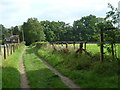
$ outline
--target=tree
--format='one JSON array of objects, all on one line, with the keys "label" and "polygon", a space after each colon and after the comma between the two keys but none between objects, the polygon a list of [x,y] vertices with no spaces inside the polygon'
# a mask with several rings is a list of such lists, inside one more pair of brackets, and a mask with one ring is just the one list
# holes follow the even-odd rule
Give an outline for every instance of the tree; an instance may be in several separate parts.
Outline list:
[{"label": "tree", "polygon": [[42,26],[41,25],[37,19],[38,18],[29,18],[26,23],[25,21],[24,24],[23,23],[22,28],[23,30],[26,43],[28,45],[32,44],[33,42],[40,41],[44,41],[45,39],[45,35],[43,31],[44,27]]},{"label": "tree", "polygon": [[94,41],[93,35],[94,35],[99,32],[97,31],[96,27],[97,29],[96,24],[98,21],[96,17],[97,16],[91,15],[88,16],[83,17],[79,20],[75,21],[74,20],[73,27],[74,32],[73,32],[75,36],[75,40],[90,41]]},{"label": "tree", "polygon": [[11,27],[13,35],[20,35],[20,31],[18,27],[19,26],[14,26],[16,27]]},{"label": "tree", "polygon": [[107,47],[108,52],[110,52],[111,53],[113,57],[117,55],[115,55],[116,53],[115,49],[116,45],[115,43],[118,41],[120,41],[120,31],[117,26],[119,15],[120,12],[118,12],[118,9],[113,7],[110,3],[108,3],[108,7],[112,9],[110,11],[106,13],[106,17],[105,20],[110,23],[111,23],[111,26],[115,28],[113,29],[109,29],[112,27],[106,29],[108,30],[110,30],[105,33],[106,35],[105,39],[107,40],[105,41],[109,41],[109,45],[112,47]]},{"label": "tree", "polygon": [[56,36],[53,30],[55,29],[51,26],[53,26],[50,21],[41,21],[40,23],[44,28],[44,30],[43,30],[46,36],[46,41],[52,42],[50,41],[55,41]]},{"label": "tree", "polygon": [[104,42],[107,42],[109,44],[104,44],[104,48],[107,48],[108,52],[111,53],[111,54],[113,57],[117,55],[114,54],[116,54],[115,49],[115,43],[120,40],[120,30],[118,30],[118,28],[116,26],[117,21],[118,17],[117,7],[116,9],[110,4],[108,4],[108,7],[111,8],[111,11],[110,11],[106,13],[106,18],[105,16],[104,22],[99,23],[98,25],[99,29],[103,30],[103,36],[104,34],[103,38],[104,36]]},{"label": "tree", "polygon": [[70,27],[69,24],[64,23],[66,22],[58,21],[59,22],[51,21],[53,22],[47,21],[42,21],[40,22],[43,27],[44,25],[44,32],[46,36],[46,40],[51,42],[52,41],[64,41],[68,40],[69,37],[68,36],[69,31],[68,31]]},{"label": "tree", "polygon": [[5,25],[0,24],[0,45],[1,43],[4,44],[4,41],[5,37],[9,36],[10,34],[8,29],[3,26]]},{"label": "tree", "polygon": [[9,36],[10,34],[8,29],[3,26],[5,25],[0,24],[0,34],[0,38],[3,38],[1,36],[4,35],[5,36]]}]

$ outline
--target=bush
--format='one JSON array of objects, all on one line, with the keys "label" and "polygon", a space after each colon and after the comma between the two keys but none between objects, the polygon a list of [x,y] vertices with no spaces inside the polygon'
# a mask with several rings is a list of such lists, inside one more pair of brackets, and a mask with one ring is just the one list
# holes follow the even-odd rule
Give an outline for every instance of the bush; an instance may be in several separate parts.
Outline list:
[{"label": "bush", "polygon": [[94,63],[94,65],[92,67],[93,72],[103,75],[111,76],[116,75],[117,75],[118,69],[118,65],[116,61],[111,61],[113,62],[98,62]]},{"label": "bush", "polygon": [[41,47],[49,45],[48,44],[48,42],[36,42],[35,45],[36,48],[41,48]]},{"label": "bush", "polygon": [[87,55],[86,54],[78,55],[76,53],[72,52],[69,53],[61,56],[64,56],[64,63],[68,68],[76,70],[81,70],[88,69],[91,65],[92,61],[91,57],[90,57]]},{"label": "bush", "polygon": [[20,43],[25,45],[26,43],[27,42],[23,41]]},{"label": "bush", "polygon": [[76,69],[80,70],[83,69],[88,69],[91,65],[92,61],[90,57],[84,54],[80,56],[76,64],[77,64],[76,67]]}]

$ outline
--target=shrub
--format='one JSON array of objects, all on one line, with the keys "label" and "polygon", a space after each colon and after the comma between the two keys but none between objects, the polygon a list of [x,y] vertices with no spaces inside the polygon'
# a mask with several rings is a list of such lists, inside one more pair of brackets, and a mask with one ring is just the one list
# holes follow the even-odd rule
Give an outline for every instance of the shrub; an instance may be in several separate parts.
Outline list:
[{"label": "shrub", "polygon": [[113,62],[98,62],[94,63],[94,65],[92,67],[93,72],[103,75],[112,76],[117,74],[118,70],[118,65],[116,61],[111,61]]},{"label": "shrub", "polygon": [[76,64],[77,64],[76,67],[76,69],[80,70],[83,69],[88,69],[91,65],[92,61],[90,57],[85,54],[84,54],[80,56]]},{"label": "shrub", "polygon": [[26,42],[24,41],[22,41],[21,44],[26,44]]},{"label": "shrub", "polygon": [[37,42],[34,44],[32,45],[35,45],[36,48],[40,48],[44,46],[47,46],[48,44],[48,42]]},{"label": "shrub", "polygon": [[91,65],[92,62],[91,57],[90,57],[87,55],[86,54],[78,55],[76,53],[72,52],[71,53],[64,55],[63,55],[65,60],[64,61],[65,64],[68,68],[78,70],[88,69]]}]

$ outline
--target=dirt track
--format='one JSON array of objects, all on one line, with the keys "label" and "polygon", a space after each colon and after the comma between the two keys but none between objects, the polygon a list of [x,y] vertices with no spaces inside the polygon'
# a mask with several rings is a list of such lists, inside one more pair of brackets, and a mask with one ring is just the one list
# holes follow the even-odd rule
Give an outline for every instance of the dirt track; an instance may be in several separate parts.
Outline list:
[{"label": "dirt track", "polygon": [[21,88],[28,88],[29,90],[30,86],[28,85],[28,81],[26,75],[25,68],[23,62],[23,55],[25,51],[25,48],[24,50],[21,54],[20,59],[20,75],[21,75],[20,79],[21,85],[20,83]]},{"label": "dirt track", "polygon": [[47,65],[50,70],[54,73],[60,77],[64,84],[66,84],[69,88],[74,89],[78,88],[76,89],[81,90],[83,90],[71,80],[68,78],[64,76],[60,73],[54,68],[44,60],[42,59],[34,52],[37,57],[46,65]]}]

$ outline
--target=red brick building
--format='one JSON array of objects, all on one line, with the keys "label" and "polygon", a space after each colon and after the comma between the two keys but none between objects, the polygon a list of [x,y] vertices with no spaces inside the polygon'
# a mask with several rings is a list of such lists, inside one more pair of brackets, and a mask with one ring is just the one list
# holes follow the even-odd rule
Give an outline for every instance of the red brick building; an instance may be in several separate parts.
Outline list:
[{"label": "red brick building", "polygon": [[19,35],[11,35],[10,37],[6,37],[5,40],[6,43],[19,43],[20,42],[19,37]]}]

